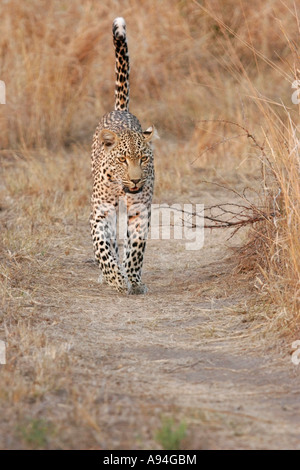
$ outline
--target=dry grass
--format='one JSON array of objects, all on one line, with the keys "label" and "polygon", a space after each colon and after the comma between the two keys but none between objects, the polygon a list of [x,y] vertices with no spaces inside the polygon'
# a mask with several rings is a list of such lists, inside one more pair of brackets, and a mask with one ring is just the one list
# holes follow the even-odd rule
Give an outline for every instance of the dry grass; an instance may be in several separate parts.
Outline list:
[{"label": "dry grass", "polygon": [[[9,343],[9,363],[1,374],[0,403],[8,436],[0,440],[1,447],[86,448],[109,442],[104,437],[126,422],[121,401],[112,422],[104,421],[107,430],[101,429],[101,411],[109,414],[115,405],[100,395],[97,386],[87,387],[79,358],[68,354],[69,342],[53,336],[51,328],[60,325],[60,314],[81,314],[79,300],[91,298],[91,313],[98,309],[98,287],[88,280],[81,281],[74,259],[84,271],[84,263],[92,254],[81,241],[88,238],[89,199],[91,188],[89,151],[92,134],[100,116],[112,108],[114,93],[114,60],[111,33],[112,19],[120,14],[126,18],[131,62],[131,111],[138,116],[145,127],[154,122],[161,137],[157,144],[156,161],[157,176],[155,198],[169,203],[202,199],[206,186],[200,181],[209,179],[226,185],[260,187],[260,200],[267,212],[276,214],[270,221],[255,225],[244,251],[243,270],[255,269],[258,289],[280,307],[264,316],[263,322],[294,334],[299,323],[300,258],[299,231],[300,226],[299,145],[298,131],[299,107],[291,102],[291,84],[299,75],[297,44],[299,37],[299,24],[294,2],[277,0],[243,2],[216,0],[206,2],[158,0],[152,2],[129,0],[120,2],[37,0],[22,2],[0,0],[0,79],[6,82],[6,105],[0,105],[0,337]],[[143,435],[127,440],[126,446],[147,444],[153,446],[153,437],[161,425],[160,416],[164,409],[138,402],[140,412],[150,423]],[[201,329],[199,341],[208,336],[214,338],[216,325],[205,324]],[[161,280],[162,285],[169,289],[178,282],[178,275],[168,271],[169,278]],[[257,144],[230,121],[238,123],[255,136]],[[218,332],[221,339],[227,332],[228,317]],[[193,281],[193,294],[197,297],[199,290],[199,277]],[[119,384],[117,380],[112,386],[116,402]],[[135,404],[133,390],[128,405]],[[207,192],[219,192],[207,185]],[[166,407],[167,412],[174,410],[171,405]],[[208,292],[212,287],[208,276]],[[223,283],[218,291],[223,295]]]},{"label": "dry grass", "polygon": [[292,120],[290,113],[286,112],[286,120],[273,115],[270,110],[266,110],[266,120],[269,125],[262,157],[264,184],[264,204],[266,212],[270,217],[268,221],[258,223],[250,233],[250,240],[242,249],[241,267],[247,268],[253,261],[255,269],[259,268],[256,285],[261,292],[270,297],[280,308],[279,312],[268,320],[282,333],[294,336],[299,332],[300,294],[300,249],[299,238],[300,216],[300,189],[299,142],[296,125]]},{"label": "dry grass", "polygon": [[[257,224],[250,233],[250,240],[241,251],[241,265],[243,269],[253,269],[259,272],[256,286],[271,297],[280,307],[280,311],[270,319],[272,325],[284,332],[294,335],[299,331],[300,295],[300,243],[299,232],[300,210],[300,188],[299,125],[299,84],[297,92],[292,84],[298,82],[300,73],[298,40],[300,32],[299,13],[295,3],[283,3],[279,4],[266,3],[264,12],[259,12],[263,21],[252,22],[256,14],[250,14],[254,6],[245,7],[240,3],[244,21],[242,29],[237,26],[234,18],[228,19],[228,11],[212,7],[200,7],[217,25],[223,36],[222,47],[229,52],[227,67],[231,75],[239,84],[239,93],[246,95],[247,89],[252,103],[255,107],[254,115],[240,120],[209,120],[209,125],[225,125],[230,128],[246,131],[236,137],[247,137],[256,153],[257,161],[261,161],[262,173],[262,186],[260,204],[257,209],[266,215],[266,220]],[[288,100],[284,93],[275,94],[278,83],[288,82],[290,88]],[[273,97],[265,85],[262,93],[261,82],[257,81],[256,77],[268,76],[272,87]],[[227,133],[222,142],[232,148],[232,135]],[[260,123],[260,128],[255,125],[255,120]],[[208,149],[215,150],[215,143]],[[267,36],[265,27],[270,32]],[[294,103],[291,99],[294,92]],[[270,41],[266,43],[266,35]],[[272,45],[273,51],[268,48]]]},{"label": "dry grass", "polygon": [[[225,119],[257,121],[258,114],[247,95],[252,94],[241,68],[243,64],[251,76],[253,85],[272,100],[277,96],[290,104],[290,83],[286,82],[242,42],[248,42],[270,60],[275,58],[278,69],[284,69],[286,65],[276,58],[276,54],[284,60],[289,60],[287,45],[280,28],[287,28],[292,38],[296,37],[295,23],[289,10],[279,2],[265,2],[262,12],[260,2],[235,8],[235,2],[209,2],[214,18],[194,2],[171,3],[156,1],[150,5],[143,1],[142,14],[133,13],[141,9],[141,5],[132,0],[122,3],[122,14],[128,19],[129,45],[132,58],[131,89],[132,112],[138,115],[145,124],[153,120],[163,136],[186,140],[194,134],[195,146],[191,150],[197,155],[216,134],[223,137],[216,125],[210,125],[205,136],[200,129],[199,121],[220,116]],[[95,125],[102,114],[113,106],[114,71],[113,48],[111,38],[111,18],[119,12],[118,3],[89,1],[82,4],[76,1],[69,5],[55,0],[23,4],[13,1],[1,4],[1,79],[7,83],[7,105],[1,108],[1,148],[59,147],[85,138],[89,142]],[[225,36],[217,17],[221,16],[239,36],[239,40],[229,33]],[[238,153],[233,142],[221,154],[227,154],[227,149],[232,149],[229,159]],[[274,20],[274,14],[281,20]]]}]

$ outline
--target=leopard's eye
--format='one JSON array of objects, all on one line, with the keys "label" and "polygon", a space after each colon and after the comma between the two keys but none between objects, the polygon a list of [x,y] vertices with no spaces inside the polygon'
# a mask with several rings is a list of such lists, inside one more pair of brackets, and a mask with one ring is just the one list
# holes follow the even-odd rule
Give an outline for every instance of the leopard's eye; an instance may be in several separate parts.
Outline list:
[{"label": "leopard's eye", "polygon": [[141,158],[141,162],[145,162],[148,161],[148,156],[147,155],[143,155]]},{"label": "leopard's eye", "polygon": [[119,157],[118,161],[119,159],[119,162],[124,163],[126,162],[126,157],[122,156],[123,157]]}]

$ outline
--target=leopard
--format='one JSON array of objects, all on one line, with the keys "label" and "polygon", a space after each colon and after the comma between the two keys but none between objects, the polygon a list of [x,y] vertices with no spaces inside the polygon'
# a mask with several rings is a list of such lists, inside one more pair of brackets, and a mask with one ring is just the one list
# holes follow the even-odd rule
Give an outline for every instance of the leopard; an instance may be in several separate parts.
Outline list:
[{"label": "leopard", "polygon": [[[100,121],[93,136],[91,161],[93,181],[90,222],[92,239],[95,259],[100,269],[99,282],[106,283],[120,293],[130,295],[145,294],[148,289],[141,279],[144,256],[151,220],[151,207],[155,180],[153,139],[157,131],[152,124],[144,132],[137,117],[129,112],[129,74],[130,68],[125,19],[117,16],[112,23],[113,42],[115,51],[115,101],[114,110],[104,115]],[[119,244],[117,239],[120,215],[119,211],[121,203],[126,209],[126,218],[122,260],[120,255]]]}]

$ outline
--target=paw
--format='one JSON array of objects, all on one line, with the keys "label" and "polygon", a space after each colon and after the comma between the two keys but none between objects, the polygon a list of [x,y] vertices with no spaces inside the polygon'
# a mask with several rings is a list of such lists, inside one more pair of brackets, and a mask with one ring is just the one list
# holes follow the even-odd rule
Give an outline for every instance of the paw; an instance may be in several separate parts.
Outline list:
[{"label": "paw", "polygon": [[114,284],[110,284],[114,287],[115,287],[118,292],[122,294],[127,294],[127,295],[131,293],[131,286],[130,282],[126,279],[124,279],[122,283]]},{"label": "paw", "polygon": [[114,286],[116,289],[118,293],[127,295],[131,294],[131,288],[123,286]]},{"label": "paw", "polygon": [[131,295],[135,295],[146,294],[148,291],[148,289],[146,285],[141,283],[139,284],[133,284],[130,289],[128,293]]}]

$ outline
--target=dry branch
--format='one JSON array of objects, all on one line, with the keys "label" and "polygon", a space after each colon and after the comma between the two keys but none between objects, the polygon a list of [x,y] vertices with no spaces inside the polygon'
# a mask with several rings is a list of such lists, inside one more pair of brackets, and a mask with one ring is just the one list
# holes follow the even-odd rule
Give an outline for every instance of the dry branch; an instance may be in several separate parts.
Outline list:
[{"label": "dry branch", "polygon": [[[231,192],[236,196],[241,199],[242,203],[230,203],[226,202],[207,207],[203,216],[204,220],[208,221],[213,223],[205,223],[204,228],[214,229],[217,228],[235,228],[233,235],[241,228],[262,221],[269,221],[275,218],[277,214],[277,210],[274,203],[274,211],[270,212],[266,206],[261,208],[249,200],[246,196],[246,191],[250,188],[245,188],[242,194],[233,188],[230,188],[215,182],[205,181],[201,183],[213,184]],[[191,164],[194,164],[197,159],[205,153],[213,149],[217,146],[230,140],[245,136],[252,140],[253,144],[260,152],[261,156],[264,161],[268,161],[264,145],[259,143],[254,135],[244,126],[233,121],[217,119],[211,120],[201,120],[198,122],[213,122],[237,127],[244,132],[229,138],[225,138],[213,144],[205,149]],[[191,223],[191,228],[196,228],[197,224]],[[191,213],[191,216],[199,216],[199,214]]]}]

